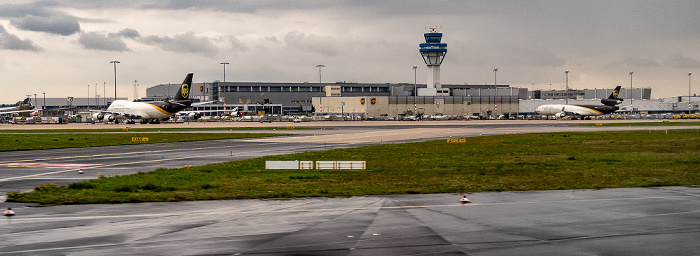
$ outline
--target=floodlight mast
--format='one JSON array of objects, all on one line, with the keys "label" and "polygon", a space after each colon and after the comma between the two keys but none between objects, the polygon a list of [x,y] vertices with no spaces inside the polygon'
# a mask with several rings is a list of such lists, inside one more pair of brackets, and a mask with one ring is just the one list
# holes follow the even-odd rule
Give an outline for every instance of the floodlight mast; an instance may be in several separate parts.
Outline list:
[{"label": "floodlight mast", "polygon": [[115,83],[114,90],[114,100],[118,99],[117,98],[117,73],[116,64],[119,64],[120,62],[121,61],[113,60],[115,61],[110,61],[110,63],[113,63],[114,67],[114,85]]},{"label": "floodlight mast", "polygon": [[320,64],[315,66],[318,68],[319,68],[319,83],[322,83],[322,70],[320,70],[326,66],[322,64]]}]

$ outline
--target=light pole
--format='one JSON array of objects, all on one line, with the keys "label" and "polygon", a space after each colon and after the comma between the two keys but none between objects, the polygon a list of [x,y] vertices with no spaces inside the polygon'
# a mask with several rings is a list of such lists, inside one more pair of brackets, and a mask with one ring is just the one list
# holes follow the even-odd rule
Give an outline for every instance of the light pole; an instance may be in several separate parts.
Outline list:
[{"label": "light pole", "polygon": [[633,78],[633,73],[631,70],[629,74],[630,76],[630,113],[633,113],[634,110],[633,105],[633,88],[632,84]]},{"label": "light pole", "polygon": [[223,82],[226,82],[226,65],[231,63],[225,62],[221,62],[220,64],[224,65],[223,66]]},{"label": "light pole", "polygon": [[497,74],[498,68],[495,68],[493,69],[494,73],[494,84],[495,92],[495,96],[497,96]]},{"label": "light pole", "polygon": [[322,83],[322,73],[321,68],[325,67],[325,65],[320,64],[315,66],[319,68],[319,83]]},{"label": "light pole", "polygon": [[416,99],[417,93],[417,78],[416,80],[417,65],[415,65],[413,66],[414,74],[414,115],[417,115],[417,103]]},{"label": "light pole", "polygon": [[35,98],[35,102],[34,100],[35,108],[37,103],[38,104],[37,98],[37,94],[36,93],[34,94]]},{"label": "light pole", "polygon": [[89,90],[90,85],[88,83],[87,88],[88,86],[87,101],[87,108],[89,111],[90,106],[89,102],[90,88]]},{"label": "light pole", "polygon": [[103,102],[105,106],[107,105],[106,102],[106,82],[103,82]]},{"label": "light pole", "polygon": [[133,89],[134,95],[134,99],[135,101],[138,97],[137,81],[137,79],[136,81],[135,79]]},{"label": "light pole", "polygon": [[43,92],[42,95],[43,93],[43,105],[42,109],[44,109],[45,111],[46,107],[46,99],[45,94],[47,93]]},{"label": "light pole", "polygon": [[71,96],[67,97],[69,108],[69,114],[71,115],[73,114],[72,110],[72,106],[73,98],[74,97]]},{"label": "light pole", "polygon": [[565,71],[566,77],[565,84],[566,86],[565,91],[565,95],[566,103],[564,103],[568,105],[568,78],[569,70],[567,70]]},{"label": "light pole", "polygon": [[120,63],[120,62],[115,60],[113,61],[109,62],[114,64],[114,71],[115,83],[114,100],[118,99],[117,98],[117,73],[116,64]]},{"label": "light pole", "polygon": [[689,100],[688,105],[688,113],[690,116],[691,112],[691,77],[692,73],[690,72],[688,73],[689,81],[689,90],[688,97],[689,95],[688,102]]}]

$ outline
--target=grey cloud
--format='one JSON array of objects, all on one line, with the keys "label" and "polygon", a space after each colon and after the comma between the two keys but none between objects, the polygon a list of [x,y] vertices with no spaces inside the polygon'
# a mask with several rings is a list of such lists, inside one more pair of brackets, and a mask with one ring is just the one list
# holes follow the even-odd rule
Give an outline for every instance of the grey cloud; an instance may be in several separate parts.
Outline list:
[{"label": "grey cloud", "polygon": [[679,54],[675,54],[667,57],[664,62],[665,65],[675,68],[696,68],[700,67],[700,61],[696,60],[692,58],[686,57]]},{"label": "grey cloud", "polygon": [[89,49],[95,50],[116,51],[129,51],[124,41],[117,37],[109,37],[105,35],[94,32],[80,34],[78,41],[84,48]]},{"label": "grey cloud", "polygon": [[38,3],[20,4],[4,4],[0,5],[0,17],[15,18],[19,18],[24,17],[28,15],[47,17],[53,14],[47,7],[55,5],[50,2],[36,2]]},{"label": "grey cloud", "polygon": [[629,66],[632,67],[658,67],[660,64],[656,61],[655,60],[638,57],[630,56],[628,56],[624,58],[623,62]]},{"label": "grey cloud", "polygon": [[138,31],[133,29],[126,28],[116,33],[110,33],[109,36],[112,37],[119,37],[128,38],[132,39],[140,37],[140,35]]},{"label": "grey cloud", "polygon": [[245,51],[249,50],[248,49],[248,47],[237,38],[234,36],[227,36],[226,39],[231,46],[234,50]]},{"label": "grey cloud", "polygon": [[330,37],[323,37],[312,35],[307,36],[303,33],[300,33],[296,31],[291,31],[284,37],[284,41],[287,45],[287,47],[294,49],[318,53],[327,56],[337,56],[339,51],[338,47],[338,41]]},{"label": "grey cloud", "polygon": [[492,11],[491,8],[484,8],[478,2],[466,1],[436,0],[432,1],[428,4],[424,1],[420,0],[402,1],[373,1],[365,0],[361,1],[329,0],[322,1],[314,0],[279,1],[238,1],[220,0],[204,1],[173,0],[169,1],[152,1],[148,4],[141,5],[142,8],[149,9],[168,9],[177,10],[194,8],[234,13],[252,13],[269,10],[275,11],[300,10],[343,9],[355,9],[357,14],[363,14],[371,13],[379,17],[415,15],[435,15],[458,14],[462,15],[467,14],[482,13],[486,11]]},{"label": "grey cloud", "polygon": [[516,59],[516,62],[523,64],[535,66],[546,67],[560,67],[565,65],[566,61],[555,54],[550,50],[535,47],[531,48],[520,48],[513,50],[511,56]]},{"label": "grey cloud", "polygon": [[11,21],[12,25],[21,29],[56,34],[66,36],[80,32],[80,26],[76,18],[71,16],[59,15],[47,17],[43,17],[31,15],[27,15],[20,19],[15,19]]},{"label": "grey cloud", "polygon": [[3,26],[0,26],[0,49],[15,50],[35,51],[37,52],[42,50],[30,40],[23,40],[14,35],[10,34],[5,30]]},{"label": "grey cloud", "polygon": [[170,37],[149,36],[140,38],[140,42],[145,44],[157,46],[167,51],[196,53],[208,56],[215,56],[218,52],[218,48],[207,38],[195,36],[192,32],[180,34]]}]

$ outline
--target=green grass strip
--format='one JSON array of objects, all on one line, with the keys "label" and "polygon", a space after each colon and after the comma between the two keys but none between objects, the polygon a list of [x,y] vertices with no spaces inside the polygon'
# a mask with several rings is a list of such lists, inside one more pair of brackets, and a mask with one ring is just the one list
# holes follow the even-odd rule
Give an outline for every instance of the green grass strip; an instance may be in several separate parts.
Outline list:
[{"label": "green grass strip", "polygon": [[687,122],[681,122],[666,120],[667,121],[649,122],[644,122],[622,123],[607,123],[603,122],[599,123],[576,124],[570,126],[663,126],[695,126],[700,125],[700,122],[693,121]]},{"label": "green grass strip", "polygon": [[[449,143],[445,140],[416,143],[375,145],[358,148],[275,156],[181,169],[161,169],[151,172],[91,180],[64,186],[49,184],[38,187],[31,193],[8,192],[8,201],[33,202],[47,205],[93,203],[112,203],[259,198],[323,197],[395,194],[438,193],[465,193],[472,192],[615,188],[620,187],[679,186],[700,184],[700,134],[698,130],[671,130],[667,131],[640,131],[528,134],[489,136],[465,138],[464,143]],[[368,170],[264,170],[264,160],[367,160]]]},{"label": "green grass strip", "polygon": [[159,132],[182,131],[227,131],[250,130],[275,130],[298,129],[304,130],[309,128],[289,126],[287,127],[212,127],[190,128],[132,128],[128,130],[125,130],[121,128],[97,129],[48,129],[26,130],[0,130],[0,133],[13,133],[11,134],[20,133],[93,133],[98,132],[109,133],[132,132]]},{"label": "green grass strip", "polygon": [[[107,133],[103,134],[91,133],[61,134],[0,134],[0,140],[2,143],[0,146],[0,151],[34,150],[39,149],[71,148],[139,144],[162,143],[189,141],[232,139],[261,137],[280,136],[284,136],[277,134],[255,133],[164,133]],[[147,141],[143,140],[147,137]]]}]

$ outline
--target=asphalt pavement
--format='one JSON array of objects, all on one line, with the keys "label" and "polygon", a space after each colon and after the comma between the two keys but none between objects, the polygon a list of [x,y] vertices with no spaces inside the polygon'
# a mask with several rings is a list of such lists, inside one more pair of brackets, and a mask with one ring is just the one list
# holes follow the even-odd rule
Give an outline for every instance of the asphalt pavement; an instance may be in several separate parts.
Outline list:
[{"label": "asphalt pavement", "polygon": [[700,187],[664,187],[658,188],[483,193],[468,194],[471,204],[460,204],[460,194],[445,194],[293,199],[289,200],[245,200],[38,207],[20,207],[15,217],[3,217],[0,234],[0,254],[5,255],[696,255],[700,247]]},{"label": "asphalt pavement", "polygon": [[[248,200],[37,207],[31,205],[5,202],[0,195],[0,208],[13,207],[17,215],[0,219],[0,255],[360,255],[693,255],[700,250],[700,187],[663,187],[659,188],[484,193],[468,195],[473,203],[464,205],[458,202],[462,195],[450,194],[295,199],[291,200]],[[35,186],[47,183],[67,184],[85,179],[192,165],[199,165],[271,155],[378,144],[516,133],[615,130],[696,129],[700,127],[573,127],[559,121],[506,122],[357,122],[323,123],[310,130],[276,130],[272,132],[293,134],[283,137],[101,147],[93,148],[0,152],[0,192],[30,190]]]}]

